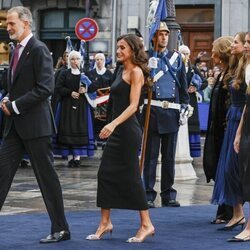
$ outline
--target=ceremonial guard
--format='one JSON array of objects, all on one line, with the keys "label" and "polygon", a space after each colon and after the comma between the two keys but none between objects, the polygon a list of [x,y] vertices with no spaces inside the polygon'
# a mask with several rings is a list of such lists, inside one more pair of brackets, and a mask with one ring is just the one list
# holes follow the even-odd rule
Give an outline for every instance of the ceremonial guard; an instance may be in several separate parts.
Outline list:
[{"label": "ceremonial guard", "polygon": [[[147,140],[143,175],[149,208],[155,207],[154,201],[157,194],[154,188],[156,177],[156,169],[160,148],[161,150],[161,194],[162,206],[177,207],[181,205],[176,200],[177,191],[173,188],[175,172],[175,157],[177,138],[179,127],[187,122],[187,117],[189,98],[187,90],[187,85],[185,68],[180,54],[176,52],[172,52],[167,49],[168,41],[170,32],[165,22],[161,22],[159,27],[153,38],[154,50],[158,52],[157,57],[150,51],[149,67],[155,69],[154,83],[152,93],[151,108],[149,120],[148,135]],[[145,98],[144,103],[144,114],[149,100]]]}]

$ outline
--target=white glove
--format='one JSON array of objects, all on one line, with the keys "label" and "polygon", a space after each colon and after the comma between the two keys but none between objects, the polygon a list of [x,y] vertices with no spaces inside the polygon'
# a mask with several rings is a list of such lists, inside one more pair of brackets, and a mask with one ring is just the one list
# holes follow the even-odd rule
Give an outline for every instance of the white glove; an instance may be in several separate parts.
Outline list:
[{"label": "white glove", "polygon": [[193,114],[194,109],[189,103],[188,105],[188,112],[187,116],[188,118],[192,116]]},{"label": "white glove", "polygon": [[179,125],[185,125],[187,123],[188,119],[187,112],[189,111],[181,110],[180,115],[179,121]]},{"label": "white glove", "polygon": [[159,58],[154,57],[150,57],[152,58],[149,58],[148,63],[148,67],[152,69],[154,69],[158,68],[158,62]]}]

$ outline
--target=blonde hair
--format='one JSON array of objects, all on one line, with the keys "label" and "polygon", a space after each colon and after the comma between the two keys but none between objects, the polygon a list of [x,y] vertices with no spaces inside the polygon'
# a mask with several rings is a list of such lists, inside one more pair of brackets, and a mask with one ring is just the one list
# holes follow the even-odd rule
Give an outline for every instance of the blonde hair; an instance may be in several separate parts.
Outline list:
[{"label": "blonde hair", "polygon": [[247,62],[247,58],[244,54],[240,59],[238,65],[238,66],[235,73],[235,78],[233,82],[233,85],[232,85],[235,89],[239,89],[241,84],[244,84],[245,82],[245,73]]},{"label": "blonde hair", "polygon": [[[237,73],[236,72],[239,67],[239,60],[240,62],[242,55],[243,57],[243,50],[242,52],[236,55],[232,55],[230,58],[229,65],[229,73],[231,78],[235,78]],[[234,39],[237,35],[239,37],[239,41],[244,45],[246,32],[239,32],[235,34]],[[237,90],[239,87],[238,83],[237,85],[233,84],[233,85]]]},{"label": "blonde hair", "polygon": [[[213,43],[213,52],[217,54],[221,62],[228,67],[229,67],[229,62],[231,55],[231,45],[233,41],[233,37],[231,36],[224,36],[217,38]],[[228,70],[225,70],[226,74],[224,75],[223,82],[223,87],[226,88],[228,87],[228,82],[230,78],[230,74],[229,74]]]}]

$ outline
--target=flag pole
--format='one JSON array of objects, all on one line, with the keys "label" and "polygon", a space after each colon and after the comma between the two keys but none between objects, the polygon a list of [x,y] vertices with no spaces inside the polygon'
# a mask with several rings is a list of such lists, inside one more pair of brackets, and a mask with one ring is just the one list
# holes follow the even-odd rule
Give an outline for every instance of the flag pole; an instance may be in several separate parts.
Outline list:
[{"label": "flag pole", "polygon": [[[149,13],[147,19],[148,25],[150,28],[149,43],[151,43],[151,41],[154,37],[154,48],[153,57],[157,57],[158,47],[158,38],[160,23],[161,21],[166,20],[167,14],[166,0],[151,0],[150,5]],[[151,106],[152,94],[152,90],[154,83],[155,69],[151,69],[150,73],[150,77],[147,96],[148,97],[148,101],[146,110],[144,126],[143,137],[141,154],[140,165],[140,174],[142,175],[143,173],[145,157],[146,147],[148,134],[148,130],[150,117]]]},{"label": "flag pole", "polygon": [[140,167],[140,174],[142,175],[143,173],[145,157],[146,148],[148,133],[149,122],[150,114],[151,105],[152,93],[152,86],[148,86],[147,95],[148,101],[146,111],[144,126],[143,135],[142,148],[141,152]]},{"label": "flag pole", "polygon": [[[151,72],[151,76],[149,80],[149,84],[147,90],[147,96],[148,100],[147,105],[145,117],[144,127],[143,134],[142,148],[141,152],[140,167],[140,174],[142,175],[143,173],[145,157],[147,141],[148,133],[149,122],[151,109],[152,91],[152,90],[154,83],[154,72]],[[154,52],[157,53],[158,49],[158,30],[156,33],[156,36],[154,48]]]}]

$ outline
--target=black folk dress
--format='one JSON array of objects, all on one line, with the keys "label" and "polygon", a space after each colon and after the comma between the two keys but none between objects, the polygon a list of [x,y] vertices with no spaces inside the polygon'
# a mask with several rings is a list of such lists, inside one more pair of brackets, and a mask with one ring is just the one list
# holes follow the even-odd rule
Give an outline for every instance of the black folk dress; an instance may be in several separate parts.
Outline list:
[{"label": "black folk dress", "polygon": [[[143,188],[143,185],[139,169],[139,160],[138,155],[142,137],[142,131],[136,116],[134,113],[133,115],[124,122],[118,126],[116,128],[109,138],[104,150],[98,174],[97,205],[99,207],[108,209],[111,208],[129,209],[136,210],[144,210],[148,209],[145,192]],[[122,72],[120,71],[111,87],[112,104],[112,118],[114,119],[120,115],[129,105],[129,101],[131,86],[122,79]]]},{"label": "black folk dress", "polygon": [[80,95],[79,99],[73,99],[71,95],[72,91],[78,92],[79,88],[80,80],[80,75],[75,75],[71,73],[71,69],[67,69],[61,73],[58,81],[57,88],[58,92],[61,96],[62,99],[61,102],[60,119],[58,128],[57,143],[65,145],[86,145],[89,143],[88,132],[88,122],[87,102],[86,98],[82,95]]},{"label": "black folk dress", "polygon": [[221,75],[219,75],[216,82],[212,92],[209,109],[208,123],[207,128],[206,138],[204,146],[203,163],[203,167],[206,178],[208,184],[211,180],[215,180],[216,173],[222,144],[224,138],[224,134],[226,127],[226,116],[228,109],[230,105],[230,95],[228,90],[223,85],[223,79],[219,79]]}]

